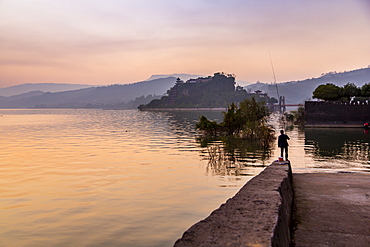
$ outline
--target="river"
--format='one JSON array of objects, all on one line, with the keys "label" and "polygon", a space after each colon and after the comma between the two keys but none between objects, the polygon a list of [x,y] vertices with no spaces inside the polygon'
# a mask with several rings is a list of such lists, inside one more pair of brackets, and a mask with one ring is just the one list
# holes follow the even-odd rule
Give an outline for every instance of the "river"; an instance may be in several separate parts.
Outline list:
[{"label": "river", "polygon": [[[222,114],[218,112],[143,112],[134,110],[112,111],[98,110],[44,109],[40,110],[29,109],[25,110],[0,110],[0,142],[1,146],[0,163],[0,246],[172,246],[187,228],[202,219],[232,196],[250,179],[279,156],[275,146],[267,153],[245,145],[227,146],[221,142],[214,142],[207,146],[199,143],[194,126],[201,114],[213,120],[222,120]],[[286,132],[290,137],[290,157],[294,172],[370,172],[369,134],[362,129],[312,129],[300,130],[288,127]],[[275,115],[270,122],[277,128],[281,128]]]}]

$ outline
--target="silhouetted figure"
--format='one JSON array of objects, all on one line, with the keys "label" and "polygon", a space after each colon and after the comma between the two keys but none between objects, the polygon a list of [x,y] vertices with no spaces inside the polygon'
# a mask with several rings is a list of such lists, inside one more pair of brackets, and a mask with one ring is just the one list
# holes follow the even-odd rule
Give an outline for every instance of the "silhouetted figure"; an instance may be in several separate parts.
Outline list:
[{"label": "silhouetted figure", "polygon": [[285,135],[283,130],[280,130],[280,134],[281,133],[279,137],[278,138],[278,147],[282,148],[281,149],[281,157],[284,157],[283,154],[284,154],[284,150],[285,150],[285,159],[288,160],[288,148],[289,144],[288,144],[287,140],[291,140],[290,139],[286,134]]}]

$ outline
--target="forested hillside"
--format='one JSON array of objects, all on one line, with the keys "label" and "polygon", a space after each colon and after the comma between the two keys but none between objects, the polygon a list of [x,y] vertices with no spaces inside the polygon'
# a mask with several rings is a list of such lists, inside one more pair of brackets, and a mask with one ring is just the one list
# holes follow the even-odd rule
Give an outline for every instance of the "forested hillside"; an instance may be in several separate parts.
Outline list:
[{"label": "forested hillside", "polygon": [[247,91],[250,90],[254,91],[257,90],[262,90],[270,95],[268,96],[278,98],[277,93],[278,91],[280,96],[285,96],[286,100],[286,103],[301,103],[308,99],[312,99],[312,94],[316,87],[322,84],[331,83],[339,86],[343,86],[349,82],[354,82],[357,86],[361,86],[366,83],[370,82],[370,68],[365,68],[346,72],[331,72],[323,74],[321,77],[317,78],[308,79],[300,81],[294,81],[282,83],[278,83],[276,88],[276,84],[261,83],[257,83],[246,86]]},{"label": "forested hillside", "polygon": [[248,93],[240,86],[235,87],[235,79],[234,75],[219,73],[215,73],[214,76],[202,77],[195,79],[190,79],[185,82],[178,78],[175,85],[167,91],[167,95],[160,99],[152,100],[149,104],[140,106],[140,109],[151,108],[165,108],[184,107],[182,108],[191,107],[226,107],[233,102],[240,102],[247,98],[251,98],[252,96],[256,96],[256,100],[263,100],[267,101],[267,95],[263,94]]}]

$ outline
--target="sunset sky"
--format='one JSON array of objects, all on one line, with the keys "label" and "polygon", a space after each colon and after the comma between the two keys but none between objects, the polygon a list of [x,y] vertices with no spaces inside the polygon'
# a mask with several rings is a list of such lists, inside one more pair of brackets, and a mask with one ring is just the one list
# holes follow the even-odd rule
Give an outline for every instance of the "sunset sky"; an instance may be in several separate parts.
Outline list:
[{"label": "sunset sky", "polygon": [[182,73],[208,75],[221,71],[235,74],[237,80],[251,82],[273,82],[270,62],[269,51],[272,58],[278,82],[318,77],[325,72],[350,70],[367,67],[370,63],[370,0],[312,0],[308,1],[284,0],[103,0],[0,0],[0,87],[29,83],[41,83],[46,82],[106,85],[117,83],[130,83],[145,80],[153,74],[165,74]]}]

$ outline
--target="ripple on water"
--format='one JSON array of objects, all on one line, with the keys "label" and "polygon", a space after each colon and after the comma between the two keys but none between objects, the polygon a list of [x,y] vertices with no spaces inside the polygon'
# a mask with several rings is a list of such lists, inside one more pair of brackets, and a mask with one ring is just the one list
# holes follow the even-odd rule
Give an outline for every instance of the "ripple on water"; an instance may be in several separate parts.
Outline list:
[{"label": "ripple on water", "polygon": [[[67,245],[92,246],[170,246],[189,226],[203,218],[237,192],[242,185],[276,159],[279,153],[277,149],[271,150],[271,156],[267,156],[262,152],[236,149],[232,156],[226,152],[222,142],[216,142],[206,148],[197,143],[194,125],[199,116],[194,113],[162,113],[130,111],[72,110],[55,110],[0,110],[1,119],[0,124],[1,145],[0,166],[2,177],[0,181],[0,239],[5,246],[63,246]],[[293,129],[286,132],[291,138],[290,158],[295,172],[339,172],[370,172],[369,138],[356,130],[343,131],[339,134],[330,131],[310,130],[303,133]],[[221,119],[221,114],[210,113],[210,119]],[[213,157],[227,157],[218,163]],[[328,140],[341,145],[332,145]]]}]

